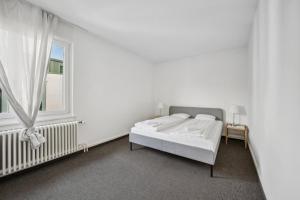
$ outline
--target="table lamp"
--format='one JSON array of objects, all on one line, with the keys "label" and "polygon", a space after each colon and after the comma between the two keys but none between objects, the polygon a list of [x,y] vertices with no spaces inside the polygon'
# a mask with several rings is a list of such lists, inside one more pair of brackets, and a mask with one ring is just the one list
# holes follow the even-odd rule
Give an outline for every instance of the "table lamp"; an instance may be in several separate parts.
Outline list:
[{"label": "table lamp", "polygon": [[236,105],[231,105],[229,111],[231,113],[233,118],[232,119],[232,125],[234,126],[238,125],[235,121],[236,115],[239,115],[240,113],[240,106]]},{"label": "table lamp", "polygon": [[160,116],[162,116],[162,112],[164,107],[164,104],[161,102],[159,102],[157,106],[160,112]]}]

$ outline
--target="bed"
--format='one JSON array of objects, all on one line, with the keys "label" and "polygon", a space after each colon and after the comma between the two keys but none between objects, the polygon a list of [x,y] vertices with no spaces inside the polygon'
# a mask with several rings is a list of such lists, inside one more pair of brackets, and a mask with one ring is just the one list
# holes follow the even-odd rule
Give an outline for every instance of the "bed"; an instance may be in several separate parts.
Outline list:
[{"label": "bed", "polygon": [[[163,130],[145,130],[139,127],[133,127],[130,132],[129,137],[130,150],[133,150],[133,144],[137,144],[173,154],[191,159],[205,163],[210,166],[210,176],[213,177],[213,167],[215,163],[216,158],[219,146],[223,128],[223,110],[218,108],[183,107],[175,106],[171,106],[169,109],[169,114],[184,113],[189,114],[191,117],[174,125]],[[216,117],[215,123],[209,131],[209,134],[205,137],[194,137],[181,134],[176,130],[182,130],[182,127],[188,127],[190,123],[195,123],[191,120],[198,114],[207,114],[212,115]]]}]

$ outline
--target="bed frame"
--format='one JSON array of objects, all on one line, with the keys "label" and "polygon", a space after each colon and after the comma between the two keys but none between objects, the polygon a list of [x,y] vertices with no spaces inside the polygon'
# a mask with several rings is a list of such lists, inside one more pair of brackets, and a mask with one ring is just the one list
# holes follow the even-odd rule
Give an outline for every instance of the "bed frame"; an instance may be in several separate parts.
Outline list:
[{"label": "bed frame", "polygon": [[[155,149],[173,154],[184,157],[194,160],[202,162],[210,165],[210,176],[213,177],[213,167],[215,163],[216,158],[221,137],[219,138],[216,152],[202,148],[198,147],[194,147],[158,139],[154,138],[133,133],[129,133],[129,140],[130,150],[133,151],[133,144],[141,145]],[[190,107],[170,106],[169,110],[169,114],[181,113],[185,113],[190,114],[192,119],[198,114],[209,114],[215,116],[217,120],[224,121],[223,114],[223,110],[218,108],[208,108],[194,107]]]}]

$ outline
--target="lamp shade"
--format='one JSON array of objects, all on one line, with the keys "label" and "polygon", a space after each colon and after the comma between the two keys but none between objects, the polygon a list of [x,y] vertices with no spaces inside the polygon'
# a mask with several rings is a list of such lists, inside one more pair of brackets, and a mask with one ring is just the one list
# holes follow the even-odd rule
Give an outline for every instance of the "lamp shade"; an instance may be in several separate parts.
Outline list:
[{"label": "lamp shade", "polygon": [[159,110],[160,109],[163,109],[164,108],[164,104],[161,102],[159,102],[157,106]]},{"label": "lamp shade", "polygon": [[240,106],[236,105],[231,105],[229,111],[230,113],[235,114],[239,114],[240,112]]}]

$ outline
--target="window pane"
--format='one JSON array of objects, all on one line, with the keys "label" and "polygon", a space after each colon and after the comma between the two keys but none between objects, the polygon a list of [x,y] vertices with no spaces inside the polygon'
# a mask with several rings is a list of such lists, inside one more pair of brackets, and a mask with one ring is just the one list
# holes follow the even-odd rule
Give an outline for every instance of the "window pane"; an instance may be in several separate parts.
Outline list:
[{"label": "window pane", "polygon": [[41,104],[40,109],[42,111],[53,111],[64,110],[64,94],[65,90],[64,85],[64,56],[65,50],[64,46],[60,45],[58,42],[54,41],[52,45],[51,53],[49,63],[48,69],[48,73]]},{"label": "window pane", "polygon": [[4,94],[0,88],[0,113],[3,113],[8,112],[8,102]]}]

